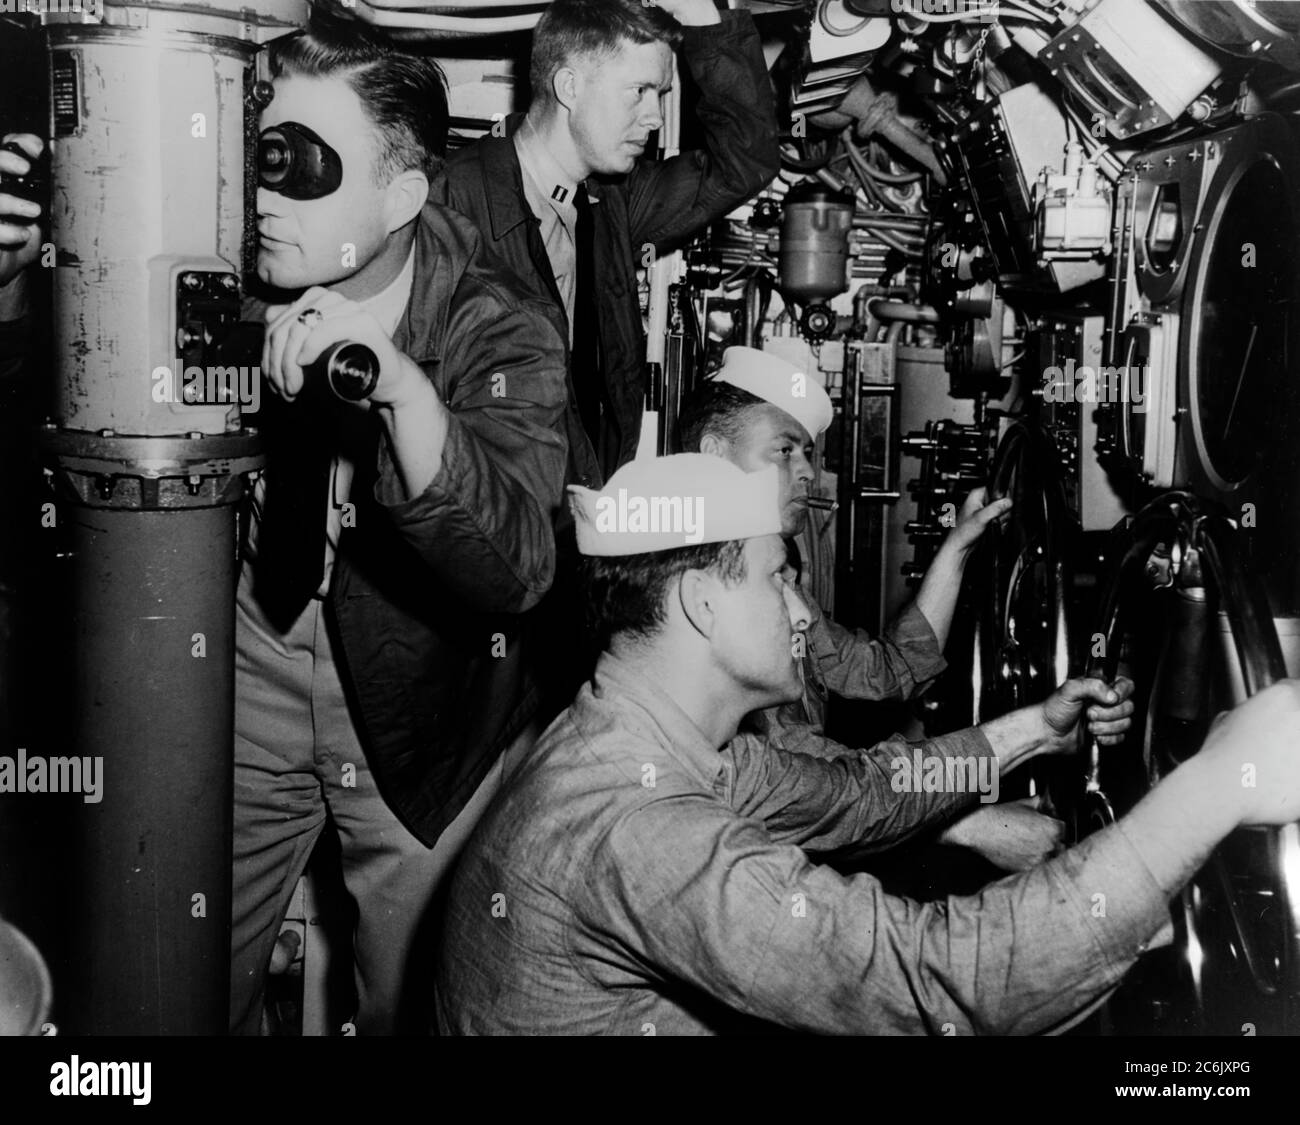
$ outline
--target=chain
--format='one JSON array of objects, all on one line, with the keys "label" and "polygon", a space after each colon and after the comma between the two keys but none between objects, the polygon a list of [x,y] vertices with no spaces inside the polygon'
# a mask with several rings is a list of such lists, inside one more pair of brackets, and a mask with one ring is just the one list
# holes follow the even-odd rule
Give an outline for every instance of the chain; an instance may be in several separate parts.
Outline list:
[{"label": "chain", "polygon": [[983,30],[973,52],[971,62],[971,80],[973,84],[976,77],[976,72],[980,63],[986,42],[995,24],[989,24]]}]

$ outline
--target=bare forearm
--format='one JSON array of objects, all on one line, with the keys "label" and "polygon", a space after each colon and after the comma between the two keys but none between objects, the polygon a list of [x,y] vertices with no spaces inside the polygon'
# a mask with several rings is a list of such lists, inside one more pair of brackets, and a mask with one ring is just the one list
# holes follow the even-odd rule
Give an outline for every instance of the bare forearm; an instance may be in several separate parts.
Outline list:
[{"label": "bare forearm", "polygon": [[1001,774],[1005,774],[1036,755],[1055,747],[1056,737],[1044,719],[1041,706],[1031,706],[1007,714],[980,725],[980,729],[986,736],[998,759]]},{"label": "bare forearm", "polygon": [[946,645],[960,590],[967,554],[945,544],[937,553],[923,580],[915,599],[915,604],[932,628],[942,650]]},{"label": "bare forearm", "polygon": [[935,840],[939,843],[956,847],[968,847],[972,845],[977,830],[976,821],[988,806],[979,806],[960,815],[941,831]]},{"label": "bare forearm", "polygon": [[1212,759],[1194,758],[1177,769],[1137,805],[1121,822],[1122,831],[1130,843],[1140,854],[1156,882],[1171,896],[1204,864],[1215,845],[1237,826],[1236,807],[1226,787],[1234,783],[1231,774],[1222,780],[1214,776],[1219,765]]}]

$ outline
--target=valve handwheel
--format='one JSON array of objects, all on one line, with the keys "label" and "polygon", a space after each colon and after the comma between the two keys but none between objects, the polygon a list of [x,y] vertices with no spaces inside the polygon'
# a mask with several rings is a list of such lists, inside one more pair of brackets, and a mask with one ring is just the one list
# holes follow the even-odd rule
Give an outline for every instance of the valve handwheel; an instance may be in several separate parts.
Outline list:
[{"label": "valve handwheel", "polygon": [[[1067,607],[1069,580],[1067,544],[1072,518],[1066,503],[1059,456],[1050,435],[1035,425],[1018,420],[1004,434],[995,456],[988,487],[989,502],[1010,495],[1014,504],[1005,523],[994,523],[982,537],[968,572],[977,607],[973,652],[973,721],[978,722],[1042,700],[1070,675],[1070,625]],[[1054,770],[1031,770],[1035,792],[1040,794]]]},{"label": "valve handwheel", "polygon": [[[1095,673],[1113,680],[1138,596],[1149,596],[1153,557],[1173,560],[1172,580],[1160,585],[1184,590],[1184,605],[1170,607],[1184,624],[1169,631],[1147,706],[1144,748],[1147,787],[1152,786],[1201,746],[1213,715],[1208,633],[1186,626],[1198,613],[1212,621],[1217,603],[1231,633],[1246,696],[1254,695],[1287,674],[1268,601],[1241,545],[1238,528],[1214,505],[1177,491],[1157,497],[1134,519],[1129,547],[1109,590],[1103,615],[1104,656]],[[1175,941],[1172,971],[1157,957],[1136,973],[1128,1003],[1163,986],[1194,1032],[1240,1035],[1246,1023],[1262,1032],[1300,1032],[1300,826],[1245,828],[1231,834],[1173,903]],[[1096,817],[1078,824],[1085,832],[1103,827],[1108,818]],[[1179,675],[1167,675],[1168,662],[1178,663]],[[1099,785],[1101,762],[1088,775]]]}]

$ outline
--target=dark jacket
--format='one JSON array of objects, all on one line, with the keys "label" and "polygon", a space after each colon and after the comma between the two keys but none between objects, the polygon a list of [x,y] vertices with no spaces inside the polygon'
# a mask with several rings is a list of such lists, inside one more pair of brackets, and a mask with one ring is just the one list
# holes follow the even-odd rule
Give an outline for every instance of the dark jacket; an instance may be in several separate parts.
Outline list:
[{"label": "dark jacket", "polygon": [[[763,188],[780,170],[774,102],[756,28],[747,13],[723,12],[721,25],[684,28],[683,55],[700,92],[695,114],[703,130],[705,147],[661,162],[642,161],[628,176],[588,180],[589,194],[600,201],[592,210],[598,310],[608,410],[604,420],[604,457],[600,460],[583,430],[571,379],[565,425],[570,447],[570,480],[596,487],[636,454],[645,397],[645,343],[634,273],[656,253],[667,252]],[[555,328],[568,340],[567,317],[539,231],[527,201],[513,141],[508,137],[487,137],[451,157],[432,194],[472,218],[482,232],[490,260],[517,276],[529,294],[547,301]]]},{"label": "dark jacket", "polygon": [[[552,582],[554,567],[553,523],[561,495],[567,451],[560,427],[564,396],[564,346],[541,309],[519,294],[482,260],[477,232],[462,216],[429,204],[418,222],[412,295],[392,341],[425,372],[452,413],[441,468],[423,495],[405,501],[376,418],[353,412],[370,455],[359,458],[351,495],[356,517],[342,532],[331,588],[344,673],[366,754],[385,800],[410,830],[430,847],[464,805],[497,757],[531,718],[537,703],[519,641],[521,613],[537,604]],[[259,319],[266,305],[249,301],[244,315]]]},{"label": "dark jacket", "polygon": [[32,327],[30,316],[24,316],[18,320],[8,321],[0,321],[0,386],[18,377],[22,371],[31,342]]},{"label": "dark jacket", "polygon": [[0,323],[0,379],[13,377],[21,367],[23,354],[26,348],[30,333],[27,318],[16,321]]}]

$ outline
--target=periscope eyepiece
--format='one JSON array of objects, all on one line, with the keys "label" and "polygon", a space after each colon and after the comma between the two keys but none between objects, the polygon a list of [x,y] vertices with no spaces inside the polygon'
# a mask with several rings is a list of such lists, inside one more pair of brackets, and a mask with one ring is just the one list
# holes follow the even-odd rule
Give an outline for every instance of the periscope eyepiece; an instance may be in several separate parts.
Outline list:
[{"label": "periscope eyepiece", "polygon": [[312,200],[326,197],[337,190],[342,180],[341,160],[338,153],[309,128],[296,122],[285,122],[265,130],[260,134],[258,146],[258,172],[260,187],[296,200]]}]

